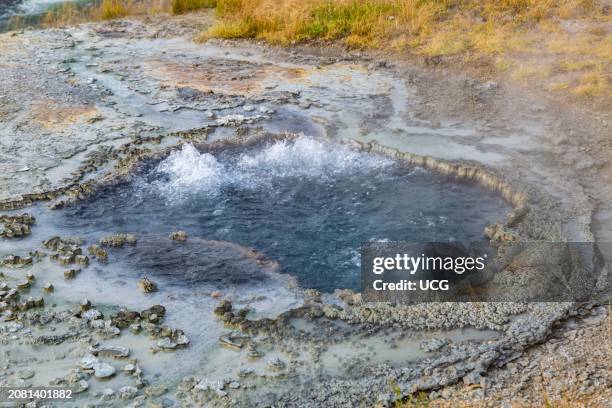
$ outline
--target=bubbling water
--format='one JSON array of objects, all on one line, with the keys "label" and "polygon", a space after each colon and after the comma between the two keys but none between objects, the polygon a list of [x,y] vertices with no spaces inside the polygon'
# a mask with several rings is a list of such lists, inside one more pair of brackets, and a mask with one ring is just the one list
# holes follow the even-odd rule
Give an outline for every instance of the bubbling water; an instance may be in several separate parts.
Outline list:
[{"label": "bubbling water", "polygon": [[283,140],[272,144],[261,150],[254,152],[244,152],[237,155],[222,155],[220,159],[208,153],[201,153],[190,144],[185,144],[181,149],[172,153],[156,167],[155,172],[161,178],[148,184],[156,189],[171,203],[183,200],[187,194],[204,194],[210,196],[218,195],[222,189],[271,190],[275,180],[293,178],[317,179],[322,182],[332,182],[336,177],[349,174],[357,175],[390,167],[395,163],[386,157],[370,155],[350,149],[346,146],[305,137],[300,137],[295,140]]},{"label": "bubbling water", "polygon": [[[461,242],[467,246],[475,242],[484,243],[483,230],[486,224],[497,220],[509,207],[498,195],[479,186],[457,181],[397,162],[387,157],[353,150],[345,145],[300,136],[295,139],[263,143],[248,148],[234,146],[202,153],[188,143],[156,165],[136,176],[133,182],[106,191],[95,199],[65,210],[63,224],[75,235],[98,239],[101,235],[118,231],[126,231],[157,239],[177,229],[185,230],[190,237],[231,242],[254,249],[280,265],[280,271],[295,276],[302,286],[330,292],[337,288],[360,289],[360,244],[370,240]],[[224,279],[191,279],[192,282],[227,285]],[[190,271],[211,271],[209,262],[205,265],[189,264]],[[216,256],[212,253],[200,251],[197,257]]]}]

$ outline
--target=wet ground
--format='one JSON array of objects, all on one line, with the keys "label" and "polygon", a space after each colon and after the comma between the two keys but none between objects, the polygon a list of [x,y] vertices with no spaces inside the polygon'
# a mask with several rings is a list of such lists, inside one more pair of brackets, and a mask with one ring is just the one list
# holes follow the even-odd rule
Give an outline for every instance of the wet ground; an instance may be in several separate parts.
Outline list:
[{"label": "wet ground", "polygon": [[[212,240],[193,231],[183,244],[142,229],[137,247],[105,248],[109,260],[105,262],[97,249],[87,250],[104,234],[112,232],[108,224],[91,228],[95,205],[87,217],[73,216],[74,231],[85,231],[87,242],[65,240],[41,247],[39,243],[65,231],[53,226],[65,213],[41,208],[51,202],[43,201],[24,210],[38,217],[28,238],[0,240],[0,255],[32,255],[32,264],[12,260],[1,267],[9,288],[21,285],[22,298],[43,296],[45,305],[5,312],[2,325],[4,385],[57,384],[85,388],[78,398],[103,404],[205,405],[352,406],[363,401],[384,403],[419,390],[433,390],[458,381],[480,385],[489,367],[501,367],[519,356],[523,349],[546,339],[554,323],[568,315],[571,304],[434,304],[399,307],[362,304],[359,295],[348,291],[329,294],[301,290],[292,279],[279,273],[273,257],[234,244]],[[374,58],[357,54],[286,51],[248,43],[217,42],[197,44],[184,35],[193,33],[178,20],[148,22],[123,21],[64,29],[3,34],[0,38],[0,186],[4,209],[23,206],[41,198],[30,193],[45,193],[61,208],[63,198],[50,193],[112,172],[128,173],[130,160],[184,142],[202,146],[217,141],[245,141],[268,134],[301,133],[320,139],[372,142],[412,154],[409,158],[431,171],[464,175],[506,197],[511,206],[530,209],[499,223],[513,235],[526,239],[593,241],[591,218],[596,205],[565,160],[586,172],[595,165],[588,155],[574,146],[550,143],[550,135],[557,130],[553,116],[539,105],[520,103],[494,83],[438,76],[408,68],[397,68]],[[161,248],[173,258],[184,260],[197,251],[223,253],[226,260],[240,260],[230,269],[246,271],[252,284],[241,290],[190,287],[178,290],[161,284],[156,293],[140,293],[135,274],[125,272],[136,264],[168,262],[151,256],[141,257],[137,250]],[[129,358],[122,353],[98,353],[97,347],[110,344],[129,348]],[[91,354],[99,354],[98,372],[81,359]],[[145,309],[157,303],[166,307],[163,317]],[[108,380],[100,363],[110,364],[118,371]],[[254,272],[253,262],[266,266],[266,280]],[[119,307],[140,312],[138,318],[120,315]],[[89,256],[88,264],[76,265],[77,251]],[[28,288],[21,284],[27,272],[35,276]],[[71,279],[63,278],[69,270],[82,269]],[[176,329],[182,329],[190,342],[186,345]],[[175,244],[199,249],[177,251]],[[123,190],[124,199],[131,202],[131,190]],[[45,291],[45,282],[53,283],[54,292]],[[454,188],[451,184],[437,183],[437,188]],[[93,305],[78,305],[85,296]]]}]

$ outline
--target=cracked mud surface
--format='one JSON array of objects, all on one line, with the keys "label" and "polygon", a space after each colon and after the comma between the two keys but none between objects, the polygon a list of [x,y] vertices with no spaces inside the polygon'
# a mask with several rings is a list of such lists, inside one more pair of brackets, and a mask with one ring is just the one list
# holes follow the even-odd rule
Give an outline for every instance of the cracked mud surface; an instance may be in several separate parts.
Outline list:
[{"label": "cracked mud surface", "polygon": [[[427,70],[396,60],[387,61],[364,54],[315,49],[285,50],[249,43],[212,41],[198,45],[188,38],[195,30],[191,17],[164,20],[120,21],[61,29],[1,34],[0,41],[0,198],[8,209],[30,204],[28,195],[68,188],[86,180],[94,180],[141,154],[152,154],[182,141],[204,144],[288,132],[380,145],[461,165],[478,166],[506,185],[532,209],[513,231],[526,239],[611,242],[612,238],[612,172],[609,115],[589,113],[523,94],[510,86]],[[79,256],[74,243],[66,242],[33,255],[30,267],[1,269],[11,288],[28,272],[37,276],[28,296],[44,296],[46,308],[19,311],[2,323],[3,385],[64,384],[87,389],[78,398],[103,405],[146,404],[211,405],[352,406],[393,401],[390,381],[405,395],[419,390],[434,391],[462,380],[468,384],[480,384],[489,370],[503,370],[533,345],[547,341],[554,325],[571,314],[588,315],[591,305],[577,309],[571,304],[443,304],[397,308],[384,304],[371,309],[361,304],[357,294],[340,293],[341,301],[330,295],[319,299],[280,279],[277,287],[280,305],[257,293],[239,294],[192,291],[189,311],[211,317],[221,298],[232,300],[228,312],[238,315],[237,308],[251,307],[265,323],[225,322],[240,329],[229,334],[220,321],[204,328],[179,309],[185,293],[138,294],[136,282],[106,282],[100,272],[114,263],[104,264],[89,250],[92,266],[83,265],[74,282],[91,278],[93,283],[77,288],[72,281],[56,280],[64,270],[51,256]],[[41,251],[40,242],[54,235],[45,225],[45,201],[31,210],[39,217],[28,239],[0,241],[0,256]],[[129,357],[110,352],[83,362],[99,345],[116,344],[129,349]],[[431,329],[445,332],[451,340],[424,353],[418,346],[431,340]],[[167,306],[164,325],[143,311],[157,303]],[[120,306],[141,312],[137,321],[116,317]],[[117,369],[132,365],[105,382],[105,364]],[[382,358],[367,359],[360,349],[381,350]],[[184,349],[177,327],[184,331],[192,343]],[[266,355],[249,366],[249,352]],[[597,379],[596,391],[609,384],[609,378]],[[42,285],[51,281],[56,289],[50,295]],[[78,304],[85,295],[94,306]],[[31,350],[37,344],[46,345],[43,352]],[[487,331],[465,331],[466,326]]]}]

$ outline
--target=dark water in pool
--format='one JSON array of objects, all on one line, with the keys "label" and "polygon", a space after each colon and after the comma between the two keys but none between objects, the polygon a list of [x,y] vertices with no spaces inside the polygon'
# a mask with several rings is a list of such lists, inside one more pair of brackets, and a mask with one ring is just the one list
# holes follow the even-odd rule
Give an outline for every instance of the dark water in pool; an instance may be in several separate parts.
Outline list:
[{"label": "dark water in pool", "polygon": [[408,167],[385,157],[352,151],[346,146],[301,137],[293,141],[271,142],[249,150],[235,148],[213,155],[199,152],[188,144],[128,184],[116,187],[96,199],[62,211],[59,223],[74,233],[97,237],[113,232],[133,232],[140,235],[165,237],[174,230],[183,229],[192,237],[229,241],[251,247],[280,263],[282,271],[296,276],[302,286],[328,291],[338,288],[359,288],[359,245],[368,240],[455,241],[466,244],[484,241],[482,234],[485,225],[502,217],[509,207],[500,197],[476,185],[457,182],[421,169]]}]

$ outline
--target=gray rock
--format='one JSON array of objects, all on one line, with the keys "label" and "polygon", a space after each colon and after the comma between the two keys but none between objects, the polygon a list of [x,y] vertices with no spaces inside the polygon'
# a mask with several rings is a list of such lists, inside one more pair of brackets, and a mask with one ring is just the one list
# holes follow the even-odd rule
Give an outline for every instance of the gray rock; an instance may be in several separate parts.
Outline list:
[{"label": "gray rock", "polygon": [[24,369],[18,370],[16,374],[17,378],[24,380],[34,377],[35,373],[33,370],[29,369]]},{"label": "gray rock", "polygon": [[95,377],[100,378],[107,378],[111,377],[116,374],[116,369],[112,366],[106,363],[97,362],[93,365],[94,373]]},{"label": "gray rock", "polygon": [[77,385],[74,389],[74,392],[78,394],[79,393],[81,393],[85,391],[89,388],[88,382],[84,380],[80,380]]},{"label": "gray rock", "polygon": [[116,358],[125,358],[129,356],[130,352],[128,348],[122,346],[110,345],[101,345],[97,347],[89,346],[89,352],[95,356],[99,355],[103,355],[110,356]]},{"label": "gray rock", "polygon": [[176,337],[176,344],[180,346],[185,346],[189,344],[190,342],[189,338],[185,335],[183,334]]},{"label": "gray rock", "polygon": [[93,320],[102,319],[103,317],[102,313],[99,310],[95,309],[90,309],[80,314],[81,318],[85,320]]},{"label": "gray rock", "polygon": [[93,356],[89,355],[87,355],[82,358],[80,362],[80,367],[87,370],[94,369],[95,364],[99,362],[97,358]]},{"label": "gray rock", "polygon": [[224,382],[218,380],[214,380],[202,379],[194,388],[205,391],[209,390],[214,391],[217,395],[222,397],[228,395],[224,390],[225,386]]},{"label": "gray rock", "polygon": [[285,366],[285,364],[280,358],[276,357],[268,360],[267,365],[269,369],[277,371],[282,370]]},{"label": "gray rock", "polygon": [[137,387],[131,386],[124,386],[118,390],[118,394],[120,399],[127,400],[132,399],[137,395],[138,391]]},{"label": "gray rock", "polygon": [[173,342],[170,338],[165,337],[158,340],[157,345],[159,348],[167,350],[171,349],[175,349],[177,347],[177,343]]}]

